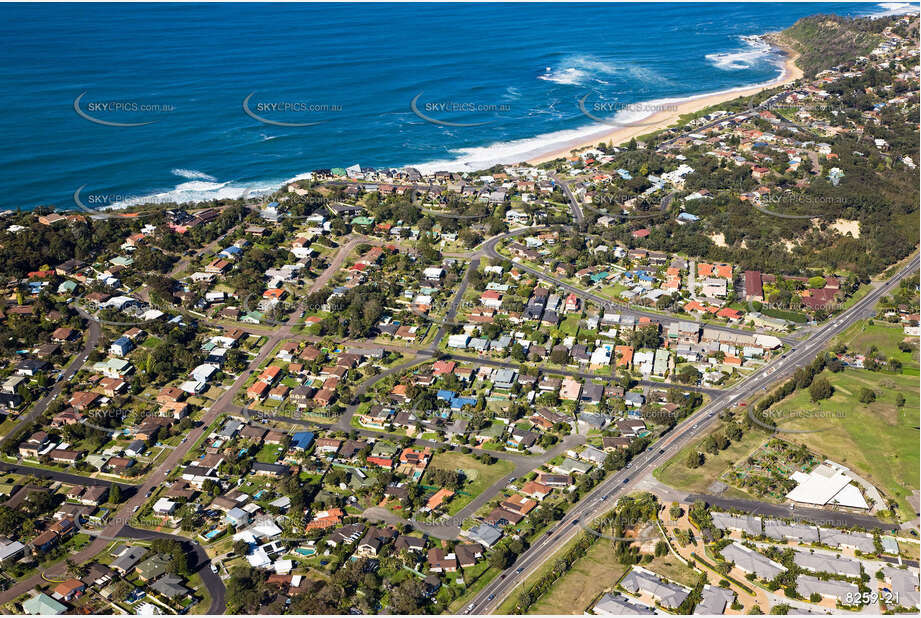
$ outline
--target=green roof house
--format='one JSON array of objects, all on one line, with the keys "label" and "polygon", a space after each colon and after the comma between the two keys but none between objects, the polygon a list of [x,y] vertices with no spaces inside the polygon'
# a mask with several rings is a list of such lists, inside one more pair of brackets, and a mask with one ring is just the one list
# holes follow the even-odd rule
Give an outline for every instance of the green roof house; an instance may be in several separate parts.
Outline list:
[{"label": "green roof house", "polygon": [[22,604],[24,613],[30,615],[58,615],[64,613],[68,608],[51,597],[44,593],[41,593],[27,600]]}]

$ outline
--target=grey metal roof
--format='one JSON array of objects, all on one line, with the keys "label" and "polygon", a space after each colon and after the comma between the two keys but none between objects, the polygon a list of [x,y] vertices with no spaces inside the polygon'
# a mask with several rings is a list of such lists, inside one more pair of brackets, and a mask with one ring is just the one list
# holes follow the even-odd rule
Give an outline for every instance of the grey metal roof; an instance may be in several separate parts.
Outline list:
[{"label": "grey metal roof", "polygon": [[647,607],[634,602],[623,595],[608,593],[601,597],[592,610],[594,614],[603,616],[614,615],[654,615],[654,612]]},{"label": "grey metal roof", "polygon": [[799,575],[796,579],[796,587],[798,592],[803,596],[808,598],[811,594],[816,593],[828,597],[833,597],[847,605],[857,605],[852,600],[848,602],[848,594],[853,596],[859,594],[859,589],[856,584],[835,580],[822,580],[813,576],[803,575]]},{"label": "grey metal roof", "polygon": [[728,589],[707,584],[701,592],[702,600],[698,603],[693,612],[694,615],[716,615],[723,614],[726,607],[732,603],[736,596],[734,592]]},{"label": "grey metal roof", "polygon": [[835,529],[828,529],[822,528],[820,531],[821,542],[832,547],[853,547],[867,553],[875,552],[875,547],[873,537],[865,533],[857,533],[847,532]]},{"label": "grey metal roof", "polygon": [[762,520],[760,517],[751,515],[747,516],[742,516],[719,512],[711,512],[711,517],[715,527],[721,530],[738,530],[743,531],[754,536],[760,536],[762,533]]},{"label": "grey metal roof", "polygon": [[807,543],[818,542],[819,538],[819,534],[818,530],[815,526],[799,524],[787,524],[779,520],[764,520],[764,535],[778,540],[787,539],[793,539]]},{"label": "grey metal roof", "polygon": [[824,554],[796,551],[794,554],[794,563],[802,568],[819,573],[826,573],[843,575],[851,577],[858,577],[860,574],[860,564],[856,561]]},{"label": "grey metal roof", "polygon": [[783,566],[752,550],[737,543],[731,543],[722,550],[721,554],[727,561],[732,562],[743,571],[750,573],[754,573],[759,577],[763,579],[770,580],[786,570]]},{"label": "grey metal roof", "polygon": [[620,586],[632,593],[643,592],[655,597],[662,606],[672,609],[676,608],[691,594],[685,588],[661,579],[653,573],[641,568],[634,568],[621,580]]}]

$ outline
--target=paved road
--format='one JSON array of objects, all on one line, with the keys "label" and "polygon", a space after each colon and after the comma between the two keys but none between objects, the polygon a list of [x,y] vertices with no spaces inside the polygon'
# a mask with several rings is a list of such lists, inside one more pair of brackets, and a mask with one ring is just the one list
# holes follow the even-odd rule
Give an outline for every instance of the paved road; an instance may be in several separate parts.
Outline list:
[{"label": "paved road", "polygon": [[595,517],[609,510],[617,496],[628,493],[657,467],[678,453],[680,449],[694,441],[712,424],[716,423],[720,412],[765,390],[774,383],[790,376],[798,368],[809,364],[830,341],[856,321],[872,314],[876,303],[904,278],[918,271],[920,258],[916,255],[894,276],[884,283],[876,283],[872,291],[805,341],[763,370],[750,376],[714,399],[680,424],[666,436],[634,460],[629,468],[619,471],[600,484],[569,511],[561,522],[518,557],[515,563],[501,575],[486,585],[466,609],[464,613],[489,614],[547,559],[582,531],[582,527]]},{"label": "paved road", "polygon": [[[204,411],[199,425],[189,431],[183,442],[169,453],[162,463],[150,472],[134,494],[127,497],[111,515],[105,528],[99,531],[97,538],[80,551],[73,554],[69,557],[79,564],[88,562],[105,549],[112,538],[117,538],[126,524],[131,523],[134,512],[140,508],[147,499],[147,494],[161,485],[170,472],[179,468],[188,451],[204,434],[217,417],[232,405],[234,396],[246,382],[251,372],[256,370],[262,362],[266,360],[277,345],[291,335],[291,325],[286,325],[271,336],[248,366],[225,392],[221,394],[211,407]],[[40,573],[18,582],[7,590],[0,593],[0,603],[5,603],[31,590],[44,582]],[[46,570],[49,575],[63,574],[66,569],[65,563],[59,563]],[[216,594],[217,598],[223,602],[223,594]],[[98,323],[91,322],[91,330],[94,323],[98,329]],[[224,612],[221,605],[217,613]]]},{"label": "paved road", "polygon": [[576,224],[580,229],[584,221],[584,215],[577,199],[576,199],[569,186],[569,181],[562,180],[556,175],[551,175],[551,178],[562,187],[564,193],[568,198],[570,205],[571,213]]},{"label": "paved road", "polygon": [[18,418],[16,424],[7,434],[0,438],[0,447],[17,436],[22,431],[28,427],[43,414],[50,404],[59,396],[68,380],[82,368],[91,353],[97,346],[101,335],[101,328],[99,323],[95,321],[84,311],[78,307],[75,307],[81,316],[90,319],[88,324],[86,341],[80,352],[61,373],[59,381],[41,398],[34,403],[28,412]]},{"label": "paved road", "polygon": [[358,235],[351,235],[349,240],[345,245],[341,245],[327,268],[314,281],[306,295],[317,292],[327,284],[339,270],[342,266],[355,247],[361,244],[367,244],[379,246],[385,244],[383,239]]},{"label": "paved road", "polygon": [[701,500],[712,506],[728,509],[736,509],[753,515],[783,518],[812,523],[826,527],[858,527],[866,529],[876,529],[888,531],[896,531],[899,525],[882,521],[869,515],[827,510],[815,508],[798,507],[792,511],[787,505],[775,504],[759,501],[727,498],[702,494],[688,494],[686,501],[692,503]]},{"label": "paved road", "polygon": [[107,486],[118,485],[122,491],[122,495],[126,495],[136,490],[137,485],[129,483],[125,483],[113,481],[107,479],[93,478],[87,476],[75,474],[57,470],[49,470],[23,464],[13,464],[4,462],[0,462],[0,471],[28,475],[38,478],[48,479],[70,484],[75,484],[93,486]]},{"label": "paved road", "polygon": [[221,578],[211,570],[210,559],[206,552],[198,542],[182,537],[165,533],[133,528],[125,525],[118,533],[118,538],[145,540],[164,539],[177,540],[181,542],[188,556],[193,557],[194,561],[190,566],[190,572],[198,574],[203,584],[208,591],[211,601],[207,615],[219,615],[224,613],[225,604],[226,588]]},{"label": "paved road", "polygon": [[[555,278],[539,270],[526,265],[518,261],[514,261],[516,268],[551,283],[555,286],[573,294],[584,300],[590,301],[599,306],[607,308],[620,314],[639,317],[646,317],[655,322],[662,324],[668,324],[680,321],[695,321],[689,317],[683,317],[646,311],[617,303],[613,300],[582,289]],[[504,239],[504,234],[485,241],[482,251],[494,258],[509,259],[499,253],[496,248],[499,242]],[[723,332],[751,335],[761,332],[707,323],[700,326]],[[794,345],[800,340],[785,336],[775,335],[785,344]]]}]

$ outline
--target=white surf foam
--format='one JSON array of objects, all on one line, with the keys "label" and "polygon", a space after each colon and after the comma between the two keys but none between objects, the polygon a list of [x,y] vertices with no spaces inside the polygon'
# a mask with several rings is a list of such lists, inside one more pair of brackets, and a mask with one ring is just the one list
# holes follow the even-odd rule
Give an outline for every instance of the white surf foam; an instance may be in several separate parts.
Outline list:
[{"label": "white surf foam", "polygon": [[872,17],[882,17],[895,15],[914,14],[921,12],[921,5],[917,4],[897,2],[886,2],[876,5],[881,9],[868,14]]},{"label": "white surf foam", "polygon": [[191,180],[202,180],[216,182],[216,178],[210,175],[200,171],[180,168],[176,168],[170,171],[175,175]]},{"label": "white surf foam", "polygon": [[744,70],[756,67],[766,62],[776,62],[776,50],[759,36],[743,36],[739,38],[746,44],[745,48],[729,52],[707,54],[705,57],[712,65],[721,70],[727,71]]},{"label": "white surf foam", "polygon": [[609,124],[604,125],[593,123],[578,128],[552,132],[529,138],[495,143],[487,146],[455,149],[449,151],[450,157],[411,165],[424,173],[432,173],[436,171],[474,171],[500,164],[518,163],[584,143],[596,138],[600,141],[613,130],[612,124],[634,125],[654,114],[656,110],[710,96],[742,91],[754,88],[772,86],[784,73],[780,66],[778,77],[769,81],[684,97],[663,98],[634,104],[631,109],[620,111],[609,119]]},{"label": "white surf foam", "polygon": [[602,84],[609,84],[611,80],[606,78],[619,77],[663,84],[670,81],[648,68],[636,64],[607,62],[590,55],[574,55],[565,57],[559,64],[558,68],[546,67],[542,74],[538,75],[538,79],[564,85],[573,85],[582,86],[595,83]]}]

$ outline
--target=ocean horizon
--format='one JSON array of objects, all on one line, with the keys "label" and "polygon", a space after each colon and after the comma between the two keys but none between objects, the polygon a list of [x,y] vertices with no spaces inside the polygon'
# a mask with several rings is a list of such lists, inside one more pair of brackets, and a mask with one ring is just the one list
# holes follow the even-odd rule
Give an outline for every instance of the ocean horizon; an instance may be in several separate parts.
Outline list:
[{"label": "ocean horizon", "polygon": [[79,189],[82,201],[96,208],[152,201],[195,202],[273,189],[314,169],[337,167],[415,167],[423,171],[470,171],[531,158],[603,130],[597,116],[635,123],[670,101],[748,87],[776,79],[782,72],[783,54],[763,41],[760,35],[788,27],[801,17],[821,13],[849,16],[890,14],[918,6],[906,3],[719,4],[542,4],[539,12],[525,4],[105,4],[4,4],[0,11],[15,30],[8,28],[2,100],[5,139],[0,158],[5,189],[0,209],[75,208],[74,195]]}]

